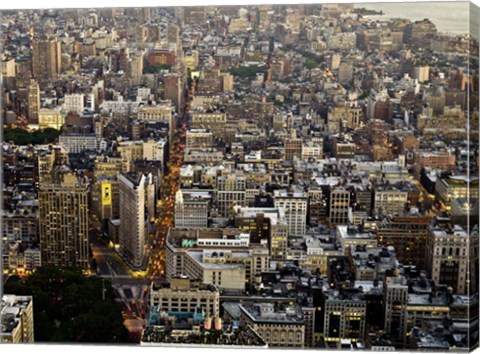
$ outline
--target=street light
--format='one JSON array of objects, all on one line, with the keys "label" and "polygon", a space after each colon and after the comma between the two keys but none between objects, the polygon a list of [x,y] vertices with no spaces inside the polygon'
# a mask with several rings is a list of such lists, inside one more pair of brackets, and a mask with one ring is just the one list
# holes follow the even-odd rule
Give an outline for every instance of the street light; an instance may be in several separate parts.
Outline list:
[{"label": "street light", "polygon": [[102,300],[105,301],[105,295],[106,291],[105,284],[105,280],[106,279],[102,278]]}]

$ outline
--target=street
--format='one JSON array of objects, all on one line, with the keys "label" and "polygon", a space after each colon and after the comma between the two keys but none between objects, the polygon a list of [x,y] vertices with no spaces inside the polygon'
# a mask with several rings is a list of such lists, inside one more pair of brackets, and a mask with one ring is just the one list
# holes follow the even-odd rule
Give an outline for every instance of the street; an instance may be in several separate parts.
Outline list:
[{"label": "street", "polygon": [[167,164],[168,172],[164,177],[162,181],[161,191],[165,193],[159,203],[159,214],[156,220],[156,235],[150,239],[149,248],[151,253],[150,270],[151,279],[159,276],[163,276],[165,272],[165,245],[168,228],[174,226],[175,195],[179,188],[180,169],[183,163],[185,144],[186,119],[190,106],[190,100],[192,99],[195,88],[195,84],[193,83],[188,95],[188,99],[186,103],[183,118],[179,123],[181,128],[177,129],[172,144],[169,161]]},{"label": "street", "polygon": [[[170,155],[167,164],[167,172],[164,176],[160,186],[161,198],[158,202],[158,214],[155,220],[155,234],[149,234],[147,241],[147,252],[149,256],[148,264],[146,273],[146,277],[130,270],[116,252],[101,242],[98,235],[90,235],[90,245],[96,264],[96,272],[100,276],[111,281],[115,296],[115,300],[122,305],[123,311],[124,323],[131,335],[131,340],[138,342],[149,310],[149,289],[152,281],[164,281],[165,267],[165,244],[168,228],[174,226],[175,195],[179,188],[180,168],[183,162],[183,152],[186,146],[184,141],[186,126],[185,120],[189,109],[189,101],[187,101],[183,118],[179,123],[180,127],[176,130],[170,151]],[[193,96],[194,86],[188,96],[190,100]]]}]

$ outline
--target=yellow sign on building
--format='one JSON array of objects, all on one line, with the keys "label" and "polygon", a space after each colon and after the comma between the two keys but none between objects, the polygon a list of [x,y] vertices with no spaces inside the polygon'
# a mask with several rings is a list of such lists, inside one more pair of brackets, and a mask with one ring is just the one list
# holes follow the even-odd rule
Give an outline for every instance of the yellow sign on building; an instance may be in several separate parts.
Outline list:
[{"label": "yellow sign on building", "polygon": [[111,199],[112,201],[111,195],[112,191],[111,190],[111,184],[109,183],[107,183],[102,185],[102,205],[111,205]]},{"label": "yellow sign on building", "polygon": [[191,71],[190,73],[190,77],[193,79],[195,79],[201,76],[199,75],[201,74],[200,71]]}]

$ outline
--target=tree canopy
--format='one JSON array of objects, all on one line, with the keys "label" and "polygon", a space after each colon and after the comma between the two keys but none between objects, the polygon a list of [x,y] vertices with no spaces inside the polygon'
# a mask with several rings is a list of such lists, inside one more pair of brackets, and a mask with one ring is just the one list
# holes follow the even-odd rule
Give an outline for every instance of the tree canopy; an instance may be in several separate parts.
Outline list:
[{"label": "tree canopy", "polygon": [[256,78],[257,73],[266,73],[267,69],[266,66],[263,66],[252,65],[248,66],[243,66],[231,69],[231,74],[237,77],[243,78],[247,78],[251,80]]},{"label": "tree canopy", "polygon": [[7,142],[12,140],[16,145],[41,144],[48,144],[53,142],[57,139],[61,132],[52,128],[47,128],[31,132],[21,128],[8,128],[8,127],[4,129],[4,135],[3,140]]},{"label": "tree canopy", "polygon": [[171,69],[171,65],[167,64],[155,64],[157,65],[152,65],[144,67],[143,74],[154,74],[159,72],[163,70],[169,70]]},{"label": "tree canopy", "polygon": [[[122,343],[128,342],[128,331],[124,325],[120,305],[115,302],[111,283],[96,276],[86,277],[79,270],[68,268],[42,267],[37,269],[34,273],[23,280],[16,276],[9,278],[5,286],[5,293],[19,295],[32,295],[33,299],[35,342],[61,342]],[[106,290],[105,295],[105,300],[102,299],[103,281]]]}]

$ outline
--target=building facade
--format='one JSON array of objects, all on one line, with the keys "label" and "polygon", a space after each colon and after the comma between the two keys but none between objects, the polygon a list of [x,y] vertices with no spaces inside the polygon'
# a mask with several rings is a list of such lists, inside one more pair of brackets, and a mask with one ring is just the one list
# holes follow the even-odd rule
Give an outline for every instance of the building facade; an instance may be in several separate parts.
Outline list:
[{"label": "building facade", "polygon": [[33,302],[33,296],[20,296],[5,294],[1,300],[0,305],[0,324],[2,327],[2,331],[0,331],[0,343],[8,344],[23,343],[21,344],[34,343],[34,325]]},{"label": "building facade", "polygon": [[139,175],[132,173],[121,173],[118,178],[119,186],[120,208],[119,212],[120,216],[120,228],[119,232],[120,252],[129,265],[133,268],[141,268],[144,262],[146,238],[146,226],[148,219],[148,214],[146,211],[147,194],[145,190],[147,179],[143,174]]},{"label": "building facade", "polygon": [[53,265],[59,267],[77,267],[85,271],[89,268],[88,237],[88,205],[89,187],[72,174],[65,174],[61,184],[40,184],[39,197],[39,227],[42,265]]},{"label": "building facade", "polygon": [[429,226],[426,239],[426,266],[429,273],[436,284],[444,284],[452,288],[454,293],[463,294],[467,294],[467,283],[468,279],[467,275],[469,266],[468,262],[470,257],[475,255],[469,255],[469,242],[470,236],[463,228],[458,225],[454,225],[450,228]]}]

